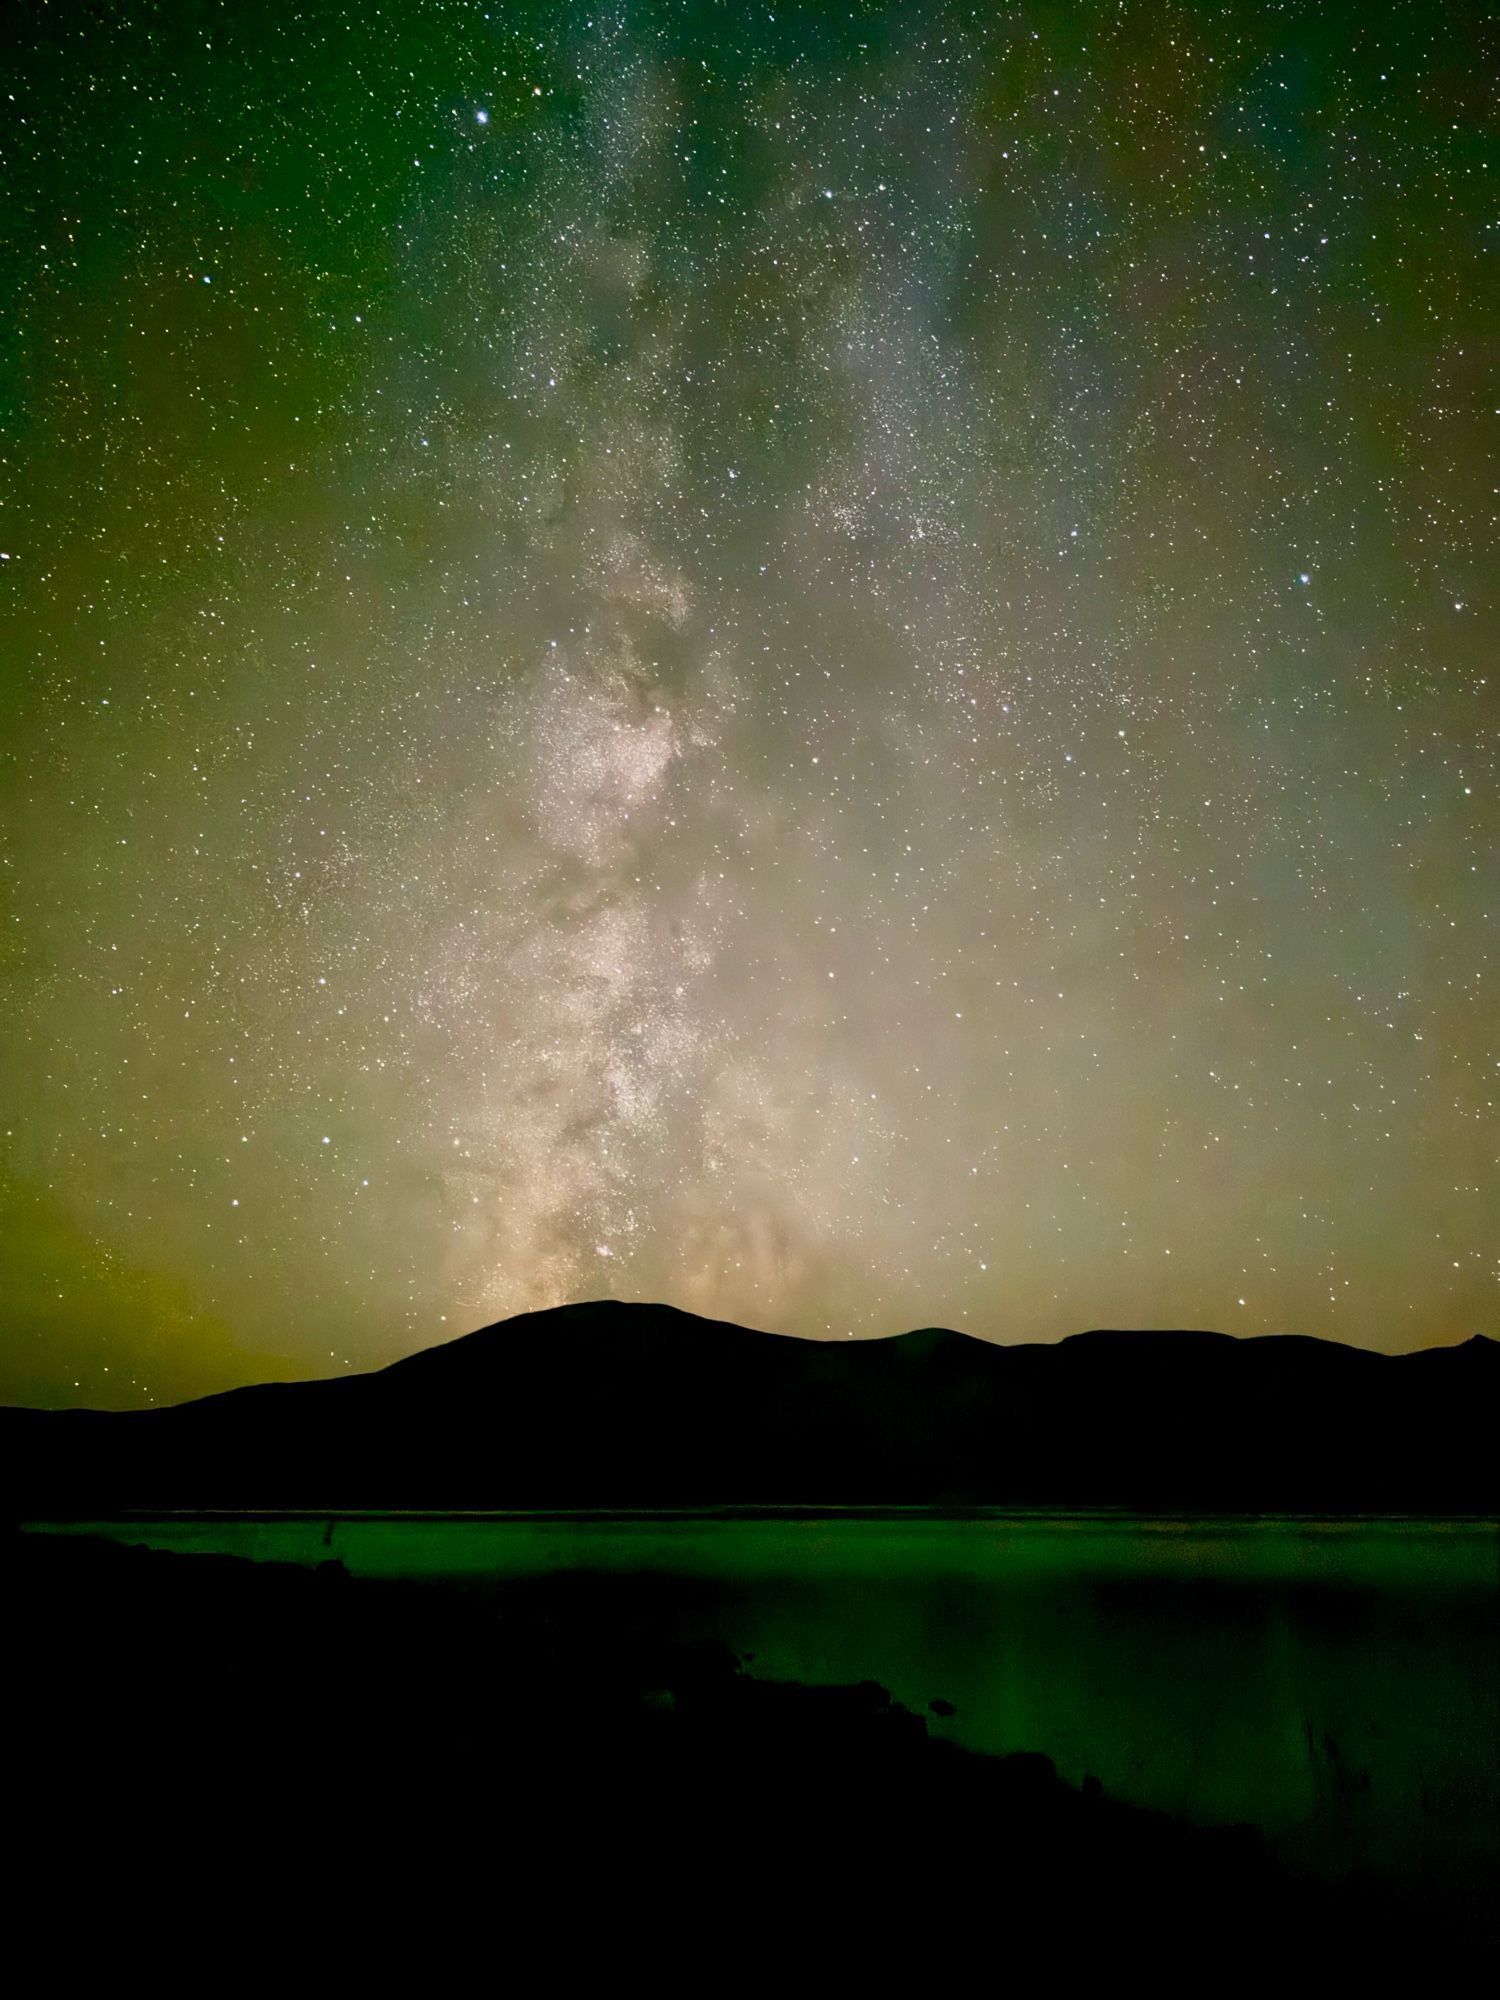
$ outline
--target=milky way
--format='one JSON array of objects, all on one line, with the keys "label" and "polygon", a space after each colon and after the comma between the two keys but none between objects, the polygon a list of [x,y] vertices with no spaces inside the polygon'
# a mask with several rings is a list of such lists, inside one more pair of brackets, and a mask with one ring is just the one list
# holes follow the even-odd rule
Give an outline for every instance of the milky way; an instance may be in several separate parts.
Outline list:
[{"label": "milky way", "polygon": [[1304,1332],[1397,1349],[1494,1330],[1499,1257],[1490,961],[1497,833],[1493,651],[1494,200],[1478,11],[1397,6],[335,6],[49,8],[24,24],[0,146],[19,221],[6,248],[5,440],[6,1395],[129,1406],[263,1377],[365,1368],[507,1313],[583,1296],[651,1297],[763,1327],[845,1337],[938,1322],[1013,1341],[1111,1323]]}]

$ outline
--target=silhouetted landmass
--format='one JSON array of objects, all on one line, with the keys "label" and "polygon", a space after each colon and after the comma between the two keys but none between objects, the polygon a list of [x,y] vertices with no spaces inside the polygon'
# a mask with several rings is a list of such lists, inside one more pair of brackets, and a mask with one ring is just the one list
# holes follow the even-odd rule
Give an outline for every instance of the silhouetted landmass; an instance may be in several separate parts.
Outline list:
[{"label": "silhouetted landmass", "polygon": [[640,1508],[730,1505],[1108,1505],[1229,1510],[1487,1512],[1496,1505],[1493,1443],[1500,1385],[1500,1344],[1483,1338],[1397,1357],[1295,1336],[1241,1340],[1206,1332],[1089,1332],[1053,1345],[1001,1346],[937,1328],[882,1340],[829,1342],[774,1336],[656,1306],[598,1302],[516,1317],[361,1377],[250,1388],[161,1411],[126,1413],[0,1411],[0,1462],[12,1513],[138,1508]]},{"label": "silhouetted landmass", "polygon": [[0,1612],[17,1635],[6,1773],[7,1818],[23,1834],[10,1884],[14,1922],[77,1947],[112,1897],[124,1906],[113,1946],[160,1956],[194,1924],[214,1932],[207,1968],[236,1964],[266,1927],[315,1918],[342,1971],[356,1946],[383,1951],[402,1919],[418,1909],[429,1954],[478,1932],[499,1972],[518,1973],[543,1952],[553,1986],[574,1966],[613,1966],[612,1980],[719,1989],[755,1966],[793,1984],[860,1971],[941,1991],[1042,1966],[1067,1989],[1081,1964],[1222,1983],[1251,1969],[1347,1972],[1412,1950],[1430,1978],[1480,1939],[1482,1919],[1424,1885],[1304,1885],[1285,1875],[1252,1829],[1200,1829],[1060,1781],[1043,1748],[997,1759],[958,1749],[874,1683],[820,1688],[758,1680],[721,1647],[662,1644],[661,1579],[546,1578],[479,1595],[451,1586],[354,1581],[334,1562],[316,1570],[19,1534],[0,1548]]}]

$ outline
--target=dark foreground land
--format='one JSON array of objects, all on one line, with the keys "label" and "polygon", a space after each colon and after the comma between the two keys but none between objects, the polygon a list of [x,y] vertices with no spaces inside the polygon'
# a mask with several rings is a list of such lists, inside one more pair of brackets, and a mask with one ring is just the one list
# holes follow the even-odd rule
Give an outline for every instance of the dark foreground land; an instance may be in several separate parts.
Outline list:
[{"label": "dark foreground land", "polygon": [[4,1545],[3,1602],[13,1683],[6,1815],[22,1867],[11,1878],[18,1918],[80,1969],[84,1953],[148,1949],[158,1973],[178,1953],[211,1989],[296,1932],[303,1975],[336,1978],[369,1954],[414,1949],[428,1981],[442,1985],[445,1954],[487,1953],[488,1974],[537,1991],[586,1979],[705,1991],[767,1978],[794,1985],[853,1977],[944,1992],[1008,1983],[1063,1985],[1102,1967],[1119,1982],[1234,1987],[1254,1977],[1327,1978],[1396,1970],[1441,1981],[1494,1943],[1483,1912],[1453,1904],[1433,1883],[1310,1885],[1281,1872],[1253,1828],[1199,1829],[1059,1781],[1044,1751],[990,1759],[929,1736],[926,1721],[872,1683],[837,1688],[768,1683],[721,1648],[662,1644],[658,1579],[542,1578],[487,1596],[457,1586],[354,1581],[334,1562],[319,1570],[15,1534]]}]

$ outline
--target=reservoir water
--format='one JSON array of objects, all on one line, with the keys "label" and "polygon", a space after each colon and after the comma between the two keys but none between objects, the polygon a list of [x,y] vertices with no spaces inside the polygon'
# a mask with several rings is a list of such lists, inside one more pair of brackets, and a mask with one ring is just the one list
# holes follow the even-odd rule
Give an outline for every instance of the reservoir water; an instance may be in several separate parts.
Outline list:
[{"label": "reservoir water", "polygon": [[1469,1521],[1236,1519],[1208,1523],[1101,1516],[777,1513],[712,1516],[176,1516],[30,1524],[37,1531],[94,1534],[180,1552],[210,1552],[310,1564],[337,1558],[354,1574],[501,1593],[549,1578],[648,1587],[678,1637],[722,1640],[763,1677],[825,1682],[879,1680],[941,1733],[979,1751],[1043,1750],[1072,1784],[1091,1774],[1116,1796],[1206,1823],[1251,1822],[1290,1864],[1324,1875],[1378,1874],[1480,1896],[1494,1866],[1500,1810],[1500,1605],[1496,1524]]}]

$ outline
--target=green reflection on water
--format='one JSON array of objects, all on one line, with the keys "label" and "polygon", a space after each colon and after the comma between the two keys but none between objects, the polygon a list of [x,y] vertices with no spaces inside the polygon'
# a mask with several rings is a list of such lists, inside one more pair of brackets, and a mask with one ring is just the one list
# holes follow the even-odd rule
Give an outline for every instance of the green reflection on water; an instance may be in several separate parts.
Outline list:
[{"label": "green reflection on water", "polygon": [[1358,1868],[1477,1888],[1494,1857],[1500,1739],[1496,1699],[1497,1538],[1494,1524],[1450,1521],[1147,1521],[1118,1517],[783,1515],[764,1516],[181,1516],[98,1523],[36,1524],[177,1550],[311,1563],[337,1557],[356,1575],[497,1587],[561,1575],[676,1579],[670,1622],[677,1637],[722,1639],[766,1677],[826,1681],[879,1680],[918,1711],[940,1696],[958,1711],[931,1727],[977,1749],[1043,1749],[1072,1783],[1091,1773],[1116,1795],[1204,1821],[1249,1821],[1266,1831],[1287,1859],[1333,1874]]}]

